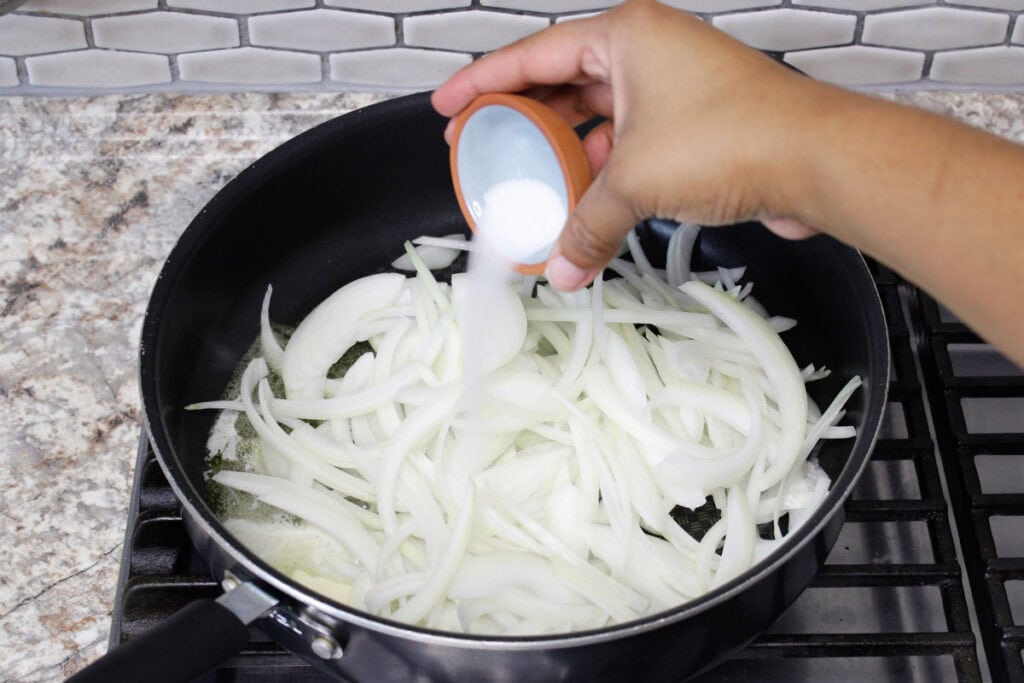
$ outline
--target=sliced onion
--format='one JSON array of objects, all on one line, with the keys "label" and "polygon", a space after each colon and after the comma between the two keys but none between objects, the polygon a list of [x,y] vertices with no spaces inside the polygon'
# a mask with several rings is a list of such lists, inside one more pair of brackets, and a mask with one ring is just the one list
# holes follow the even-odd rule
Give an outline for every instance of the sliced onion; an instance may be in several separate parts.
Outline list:
[{"label": "sliced onion", "polygon": [[[432,270],[439,270],[449,267],[459,255],[462,250],[451,247],[450,242],[466,242],[465,236],[461,234],[452,234],[439,239],[444,240],[446,244],[435,243],[431,244],[422,243],[414,249],[425,266]],[[415,271],[416,267],[410,254],[405,254],[391,263],[392,267],[399,270]]]},{"label": "sliced onion", "polygon": [[802,450],[802,443],[807,415],[806,394],[801,373],[791,354],[777,334],[766,324],[764,320],[735,300],[699,282],[691,281],[682,285],[681,289],[718,316],[745,342],[750,351],[760,362],[775,391],[775,399],[780,411],[780,435],[775,457],[764,474],[760,486],[764,490],[779,482],[793,467]]},{"label": "sliced onion", "polygon": [[[790,536],[827,494],[829,478],[808,458],[821,439],[853,437],[854,429],[840,424],[844,405],[860,382],[854,377],[821,413],[804,390],[821,372],[799,369],[777,333],[794,322],[768,316],[753,297],[743,269],[720,269],[712,274],[690,273],[689,262],[697,228],[681,229],[670,242],[664,271],[652,266],[634,234],[627,241],[634,262],[615,259],[608,269],[622,276],[570,295],[529,279],[454,277],[451,285],[437,280],[430,269],[449,265],[457,251],[470,249],[475,264],[488,255],[457,238],[420,238],[396,265],[416,271],[412,278],[393,273],[370,276],[342,287],[304,319],[282,350],[270,324],[268,288],[260,314],[260,355],[242,372],[239,395],[189,406],[225,411],[209,448],[225,451],[224,461],[253,472],[219,472],[213,480],[304,520],[298,530],[321,529],[343,549],[330,565],[289,558],[287,575],[374,614],[434,628],[512,635],[598,628],[670,608],[737,577],[785,541],[777,521],[788,513]],[[710,499],[723,516],[702,535],[692,536],[671,518],[675,506],[697,508]],[[333,364],[359,340],[371,345],[338,379],[326,377]],[[761,541],[754,525],[774,521],[777,540]],[[222,433],[248,419],[256,436]],[[272,371],[284,380],[283,396],[272,392]]]},{"label": "sliced onion", "polygon": [[281,359],[281,372],[288,398],[297,399],[318,399],[324,397],[324,387],[328,370],[356,340],[354,332],[355,322],[368,313],[395,303],[401,293],[405,280],[402,275],[391,273],[382,273],[361,278],[346,285],[314,309],[298,326],[289,340]]}]

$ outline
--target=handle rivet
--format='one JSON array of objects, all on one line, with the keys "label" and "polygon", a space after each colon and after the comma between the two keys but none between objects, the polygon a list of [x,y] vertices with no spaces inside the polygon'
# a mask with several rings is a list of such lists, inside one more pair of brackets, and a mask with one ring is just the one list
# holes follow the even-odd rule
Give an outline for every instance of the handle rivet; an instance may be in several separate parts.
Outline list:
[{"label": "handle rivet", "polygon": [[337,659],[341,657],[343,653],[342,649],[335,639],[327,635],[319,634],[312,639],[311,648],[314,654],[320,658],[326,660]]},{"label": "handle rivet", "polygon": [[242,582],[232,573],[227,570],[221,583],[223,589],[227,592],[233,590],[239,586]]}]

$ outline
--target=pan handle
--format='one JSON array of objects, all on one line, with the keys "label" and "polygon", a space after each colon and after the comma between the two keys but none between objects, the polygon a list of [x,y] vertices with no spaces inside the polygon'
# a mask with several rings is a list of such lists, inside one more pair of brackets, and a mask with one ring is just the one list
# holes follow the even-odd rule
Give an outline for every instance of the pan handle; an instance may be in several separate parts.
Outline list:
[{"label": "pan handle", "polygon": [[121,644],[68,679],[66,683],[109,683],[113,681],[145,680],[149,683],[187,683],[241,651],[249,641],[247,624],[265,614],[277,604],[277,600],[251,583],[239,583],[216,600],[202,599],[193,601],[146,632]]}]

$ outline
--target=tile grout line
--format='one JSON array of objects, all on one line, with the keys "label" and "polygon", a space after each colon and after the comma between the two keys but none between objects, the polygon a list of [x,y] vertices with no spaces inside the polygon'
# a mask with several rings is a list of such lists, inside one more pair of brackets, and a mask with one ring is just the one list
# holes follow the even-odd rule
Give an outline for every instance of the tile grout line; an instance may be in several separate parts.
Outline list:
[{"label": "tile grout line", "polygon": [[27,68],[26,57],[24,56],[14,57],[16,73],[19,81],[19,85],[13,87],[18,88],[25,86],[31,85]]},{"label": "tile grout line", "polygon": [[249,23],[250,15],[240,16],[237,19],[237,24],[239,40],[239,44],[237,47],[252,47],[249,29]]},{"label": "tile grout line", "polygon": [[81,21],[84,32],[86,44],[86,49],[96,49],[93,27],[92,24],[93,17],[83,17]]}]

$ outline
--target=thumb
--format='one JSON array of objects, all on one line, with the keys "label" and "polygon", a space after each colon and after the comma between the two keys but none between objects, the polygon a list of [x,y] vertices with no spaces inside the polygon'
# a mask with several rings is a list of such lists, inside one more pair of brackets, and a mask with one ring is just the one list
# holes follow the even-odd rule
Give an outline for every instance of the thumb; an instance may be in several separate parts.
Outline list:
[{"label": "thumb", "polygon": [[616,254],[624,238],[637,222],[637,212],[622,194],[613,189],[607,179],[614,174],[614,159],[609,159],[608,163],[596,177],[571,214],[557,244],[553,249],[546,270],[547,279],[557,290],[574,291],[592,282],[605,266]]}]

